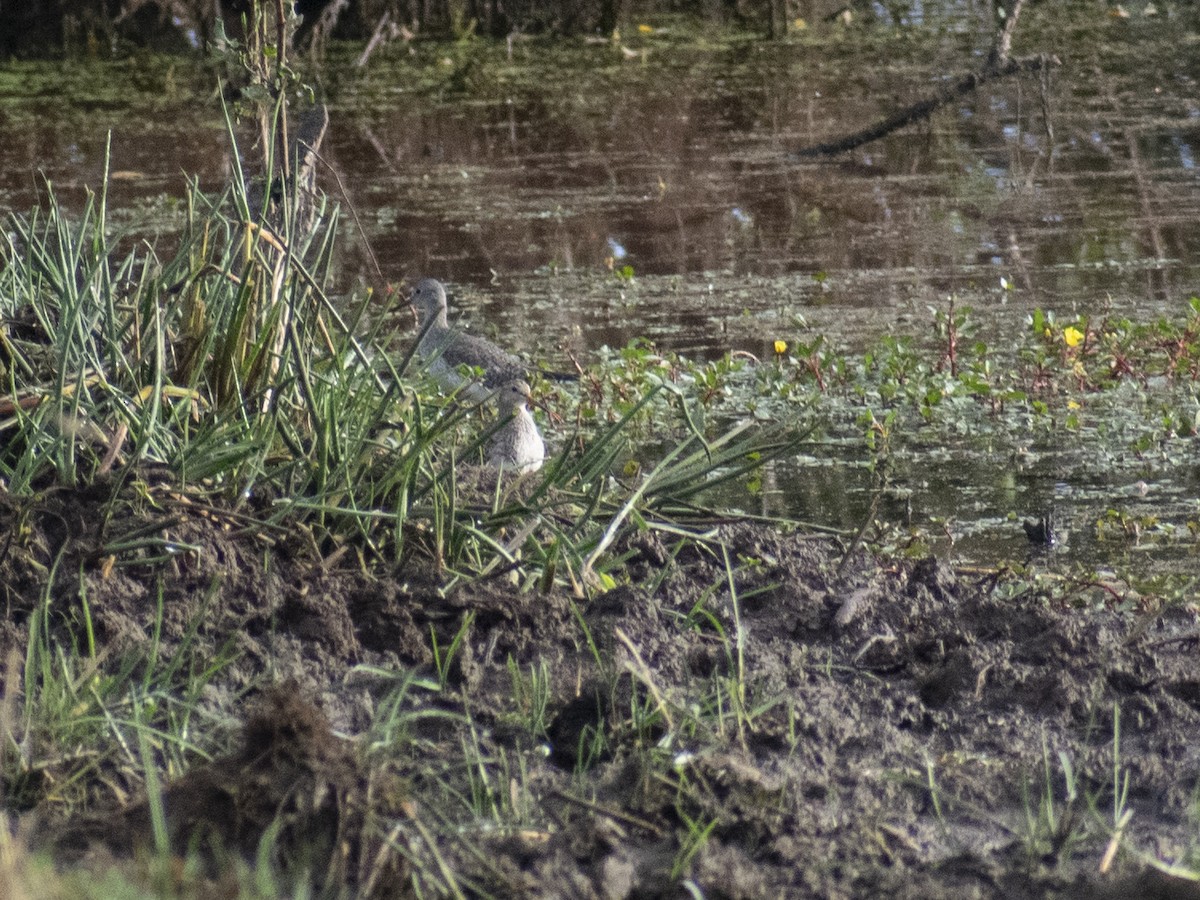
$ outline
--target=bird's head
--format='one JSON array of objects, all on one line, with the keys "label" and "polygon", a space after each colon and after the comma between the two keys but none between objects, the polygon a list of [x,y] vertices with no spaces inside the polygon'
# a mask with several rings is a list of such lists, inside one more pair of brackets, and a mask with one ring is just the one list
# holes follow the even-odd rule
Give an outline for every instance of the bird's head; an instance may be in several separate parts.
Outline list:
[{"label": "bird's head", "polygon": [[503,414],[511,414],[529,406],[532,402],[532,394],[530,386],[524,380],[515,380],[504,383],[496,392],[495,401],[499,410]]},{"label": "bird's head", "polygon": [[447,307],[446,291],[443,285],[435,279],[429,278],[419,280],[409,295],[409,302],[417,311],[422,325],[431,318],[436,318],[444,327]]}]

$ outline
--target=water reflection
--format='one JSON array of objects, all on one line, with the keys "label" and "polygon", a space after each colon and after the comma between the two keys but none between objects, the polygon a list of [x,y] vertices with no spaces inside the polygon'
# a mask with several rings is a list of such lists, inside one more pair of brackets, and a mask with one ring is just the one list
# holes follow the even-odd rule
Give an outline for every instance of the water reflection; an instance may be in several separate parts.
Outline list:
[{"label": "water reflection", "polygon": [[[949,292],[975,307],[989,343],[1017,328],[1035,304],[1069,315],[1108,306],[1144,317],[1177,305],[1200,284],[1200,184],[1195,177],[1196,128],[1193,61],[1174,47],[1197,13],[1187,9],[1127,28],[1092,10],[1045,3],[1028,8],[1020,33],[1023,53],[1052,47],[1065,56],[1045,92],[1031,80],[995,82],[932,120],[835,159],[794,161],[791,150],[863,127],[969,63],[990,38],[989,4],[911,4],[907,21],[938,20],[939,30],[920,35],[879,23],[848,34],[835,26],[815,26],[791,44],[746,40],[699,49],[665,40],[634,61],[606,46],[518,44],[512,66],[501,46],[416,44],[413,54],[376,54],[366,72],[330,77],[331,124],[324,155],[345,186],[361,227],[346,216],[339,276],[341,290],[378,281],[366,247],[372,246],[390,282],[428,273],[452,284],[472,325],[511,346],[557,361],[563,344],[586,353],[644,336],[693,356],[717,356],[731,349],[769,356],[771,342],[811,328],[854,348],[885,332],[922,333]],[[154,198],[181,196],[187,176],[215,191],[228,180],[234,162],[206,91],[161,62],[145,61],[63,78],[67,94],[47,96],[33,65],[26,69],[28,87],[0,100],[0,205],[23,210],[34,202],[41,173],[72,204],[103,177],[107,132],[112,130],[110,204],[123,224],[171,228],[170,208]],[[1013,484],[1006,460],[973,451],[943,462],[955,475],[924,478],[928,458],[901,473],[912,493],[891,515],[999,522],[989,533],[1025,539],[1009,516],[1031,515],[1060,489],[1054,472],[1022,471]],[[866,512],[871,487],[859,460],[840,459],[836,468],[779,469],[762,502],[853,528]],[[84,80],[119,82],[135,73],[152,87],[136,105],[90,93]]]},{"label": "water reflection", "polygon": [[[796,163],[787,151],[873,120],[893,102],[894,84],[928,85],[931,66],[962,60],[952,31],[922,52],[881,39],[838,67],[840,48],[747,41],[706,51],[663,46],[643,63],[625,64],[608,48],[527,46],[523,52],[542,77],[525,79],[500,63],[501,49],[477,49],[481,82],[457,96],[404,89],[414,76],[406,58],[378,58],[365,79],[342,78],[333,94],[333,121],[326,156],[345,182],[366,234],[347,226],[342,287],[377,280],[362,244],[369,239],[390,281],[428,272],[491,296],[485,312],[501,334],[513,326],[507,292],[538,272],[629,266],[637,276],[688,276],[708,272],[761,277],[824,273],[823,288],[808,298],[822,307],[887,305],[897,299],[894,285],[929,296],[1005,277],[1022,290],[1008,299],[1027,304],[1169,301],[1195,288],[1199,237],[1200,190],[1194,177],[1195,128],[1179,128],[1167,113],[1185,102],[1160,88],[1180,83],[1177,55],[1153,52],[1168,26],[1135,33],[1151,66],[1108,73],[1102,89],[1067,61],[1043,107],[1034,84],[1004,82],[917,127],[837,159]],[[109,189],[115,208],[182,191],[185,172],[216,188],[233,167],[219,120],[197,118],[197,106],[179,103],[148,110],[125,110],[83,100],[63,110],[32,98],[0,105],[0,201],[17,208],[31,204],[40,172],[71,200],[102,178],[106,128],[113,127],[112,164],[124,177]],[[657,338],[714,355],[727,347],[705,320]],[[622,312],[626,339],[644,333],[656,311],[635,306]],[[455,49],[425,48],[430,57],[448,56],[447,82],[466,66]],[[585,344],[592,343],[585,310],[576,309]],[[880,68],[867,64],[873,51],[892,63]],[[967,13],[958,25],[983,21]]]}]

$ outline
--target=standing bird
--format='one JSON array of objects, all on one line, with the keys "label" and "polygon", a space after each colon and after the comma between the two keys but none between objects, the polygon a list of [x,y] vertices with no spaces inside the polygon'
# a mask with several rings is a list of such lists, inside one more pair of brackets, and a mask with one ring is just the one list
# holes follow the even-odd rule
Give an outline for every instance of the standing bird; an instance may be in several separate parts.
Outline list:
[{"label": "standing bird", "polygon": [[[446,293],[442,284],[434,279],[426,278],[417,283],[410,296],[410,302],[418,310],[421,330],[416,352],[426,364],[429,373],[449,392],[459,391],[461,395],[474,402],[483,402],[511,382],[523,382],[530,368],[519,359],[483,338],[462,333],[448,326]],[[530,417],[530,426],[537,432]],[[526,384],[526,396],[530,392]]]},{"label": "standing bird", "polygon": [[542,465],[545,454],[544,443],[529,409],[531,394],[528,384],[521,380],[512,380],[502,385],[495,393],[497,408],[503,424],[490,439],[487,449],[487,462],[489,466],[521,474],[537,471]]}]

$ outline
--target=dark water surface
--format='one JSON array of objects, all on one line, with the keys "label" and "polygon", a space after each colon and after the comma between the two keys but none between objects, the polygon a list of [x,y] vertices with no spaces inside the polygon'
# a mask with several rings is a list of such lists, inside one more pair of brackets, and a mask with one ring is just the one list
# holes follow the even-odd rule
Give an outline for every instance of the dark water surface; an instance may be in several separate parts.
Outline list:
[{"label": "dark water surface", "polygon": [[[929,336],[932,307],[943,308],[950,293],[972,308],[988,345],[1002,346],[1036,306],[1064,317],[1108,308],[1138,316],[1179,314],[1200,285],[1200,89],[1200,46],[1195,8],[1163,3],[1148,17],[1137,3],[1120,19],[1093,4],[1036,4],[1020,23],[1014,53],[1054,53],[1063,61],[1042,83],[1036,76],[994,82],[923,123],[834,159],[795,159],[790,151],[860,129],[982,62],[992,36],[985,3],[922,3],[923,26],[816,25],[785,42],[688,34],[672,23],[650,35],[626,28],[624,49],[608,43],[517,41],[512,48],[475,43],[388,48],[358,72],[348,65],[359,48],[336,48],[325,82],[332,118],[324,155],[339,175],[363,229],[346,217],[340,284],[346,289],[379,282],[366,248],[373,248],[387,282],[431,274],[453,285],[457,307],[476,329],[556,364],[566,344],[583,352],[644,337],[693,357],[715,358],[732,349],[769,357],[772,341],[821,332],[854,349],[888,332]],[[22,210],[36,202],[43,174],[72,205],[103,177],[106,136],[112,133],[110,202],[116,219],[142,233],[169,234],[181,221],[185,176],[216,190],[228,179],[232,160],[211,91],[214,77],[157,57],[102,64],[15,64],[0,70],[0,207]],[[924,525],[950,519],[960,554],[981,560],[1024,554],[1024,536],[1012,518],[1053,505],[1082,528],[1070,551],[1088,562],[1112,557],[1089,537],[1089,523],[1121,497],[1182,518],[1195,515],[1196,474],[1140,463],[1093,471],[1077,436],[982,448],[968,438],[921,449],[897,466],[900,490],[888,514]],[[765,494],[767,510],[853,528],[867,511],[871,482],[859,465],[860,440],[841,456],[835,440],[808,460],[775,468]]]}]

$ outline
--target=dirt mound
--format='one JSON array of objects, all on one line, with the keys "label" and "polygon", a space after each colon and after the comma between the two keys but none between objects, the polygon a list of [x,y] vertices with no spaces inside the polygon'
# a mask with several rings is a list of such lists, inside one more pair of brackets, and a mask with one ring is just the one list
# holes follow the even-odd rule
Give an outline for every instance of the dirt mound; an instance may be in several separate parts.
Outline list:
[{"label": "dirt mound", "polygon": [[[1200,773],[1196,611],[1182,605],[1147,616],[1094,602],[1074,607],[1027,582],[993,573],[965,577],[937,560],[879,561],[861,552],[844,565],[836,543],[749,525],[727,526],[699,543],[646,534],[624,548],[627,582],[584,603],[565,591],[523,592],[504,577],[468,582],[446,594],[430,565],[411,558],[391,572],[325,567],[292,536],[247,528],[245,515],[204,505],[158,486],[149,492],[55,491],[27,503],[0,496],[0,579],[5,591],[4,648],[24,656],[36,623],[46,623],[62,645],[80,647],[81,624],[88,620],[102,671],[133,655],[178,660],[181,670],[220,660],[198,703],[222,720],[245,719],[240,735],[212,733],[209,746],[235,745],[163,786],[170,846],[255,857],[269,834],[276,863],[373,896],[408,890],[555,897],[681,896],[687,881],[708,897],[968,897],[1199,896],[1192,885],[1147,873],[1135,849],[1170,857],[1195,830],[1194,786]],[[47,766],[42,782],[4,785],[42,820],[41,839],[66,859],[82,859],[100,847],[117,857],[154,844],[152,805],[108,789],[112,777],[64,757]],[[49,785],[78,777],[89,782],[85,813],[63,817],[51,804]],[[258,696],[256,712],[241,712],[245,696]]]},{"label": "dirt mound", "polygon": [[[207,864],[209,877],[218,877],[232,857],[260,858],[266,841],[271,860],[279,871],[303,869],[318,873],[316,888],[329,891],[359,883],[361,873],[370,872],[370,883],[394,888],[402,884],[406,873],[394,866],[383,873],[369,869],[379,854],[379,844],[363,827],[369,815],[362,803],[370,781],[348,741],[334,737],[323,714],[297,694],[295,685],[287,682],[266,692],[244,725],[238,752],[196,767],[164,787],[158,797],[165,812],[165,843],[173,855],[198,854]],[[155,848],[155,811],[149,799],[144,798],[122,807],[85,815],[49,831],[44,838],[61,862],[145,854]],[[398,790],[380,790],[377,783],[370,816],[404,816],[403,794]],[[395,895],[395,890],[374,892],[375,896]]]}]

